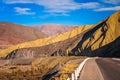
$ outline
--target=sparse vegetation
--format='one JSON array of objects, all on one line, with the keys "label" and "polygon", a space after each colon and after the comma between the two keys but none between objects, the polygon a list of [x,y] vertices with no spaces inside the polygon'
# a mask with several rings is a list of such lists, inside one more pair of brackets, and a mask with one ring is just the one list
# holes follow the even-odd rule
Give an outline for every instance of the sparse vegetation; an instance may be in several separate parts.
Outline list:
[{"label": "sparse vegetation", "polygon": [[[63,56],[65,57],[50,57],[38,58],[33,61],[31,65],[22,65],[6,66],[1,66],[0,69],[0,79],[5,80],[17,80],[15,79],[22,80],[42,80],[42,78],[43,76],[51,71],[52,72],[51,70],[54,69],[55,66],[60,63],[63,63],[63,66],[59,68],[60,74],[59,76],[55,76],[55,79],[58,80],[64,80],[68,77],[68,73],[69,75],[78,65],[84,58],[85,57],[75,57],[73,56],[69,57],[65,56],[67,57]],[[29,69],[24,69],[27,68]],[[2,70],[4,71],[1,71]]]}]

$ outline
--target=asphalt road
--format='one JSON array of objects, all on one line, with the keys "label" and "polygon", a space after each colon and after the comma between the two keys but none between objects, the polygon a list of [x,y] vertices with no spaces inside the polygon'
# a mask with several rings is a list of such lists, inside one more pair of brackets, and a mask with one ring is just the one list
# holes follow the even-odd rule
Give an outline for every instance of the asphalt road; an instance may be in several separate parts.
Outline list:
[{"label": "asphalt road", "polygon": [[80,75],[79,80],[120,80],[120,57],[119,59],[105,58],[93,58],[91,59],[90,59],[86,62]]},{"label": "asphalt road", "polygon": [[104,80],[120,80],[120,59],[116,60],[118,59],[106,58],[99,58],[95,60],[97,64],[98,65],[101,72],[103,76]]}]

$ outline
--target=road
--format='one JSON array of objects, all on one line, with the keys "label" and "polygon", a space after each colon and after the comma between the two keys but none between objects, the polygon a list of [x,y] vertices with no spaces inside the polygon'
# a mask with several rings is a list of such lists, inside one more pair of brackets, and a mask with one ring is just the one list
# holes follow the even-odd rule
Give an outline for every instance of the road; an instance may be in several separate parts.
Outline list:
[{"label": "road", "polygon": [[110,58],[94,58],[90,59],[86,62],[80,75],[79,80],[120,80],[120,59]]}]

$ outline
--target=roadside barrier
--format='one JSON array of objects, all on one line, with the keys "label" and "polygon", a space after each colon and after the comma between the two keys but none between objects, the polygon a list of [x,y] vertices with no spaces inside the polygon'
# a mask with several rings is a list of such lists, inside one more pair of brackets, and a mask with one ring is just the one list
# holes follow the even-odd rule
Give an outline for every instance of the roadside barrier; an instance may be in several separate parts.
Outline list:
[{"label": "roadside barrier", "polygon": [[86,58],[83,62],[82,61],[76,69],[75,69],[73,73],[71,73],[71,76],[66,79],[68,80],[78,80],[79,77],[83,67],[84,67],[85,63],[88,59],[89,59],[91,58]]}]

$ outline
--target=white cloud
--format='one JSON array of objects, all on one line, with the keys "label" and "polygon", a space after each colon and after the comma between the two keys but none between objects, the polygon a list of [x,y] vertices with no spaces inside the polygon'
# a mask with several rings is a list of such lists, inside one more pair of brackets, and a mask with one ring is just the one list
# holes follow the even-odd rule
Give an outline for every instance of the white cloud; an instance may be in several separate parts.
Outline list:
[{"label": "white cloud", "polygon": [[98,0],[104,2],[104,3],[115,4],[119,4],[120,2],[120,0]]},{"label": "white cloud", "polygon": [[23,3],[33,3],[34,0],[3,0],[4,3],[9,4],[21,3],[25,4]]},{"label": "white cloud", "polygon": [[2,2],[9,4],[22,3],[20,4],[30,3],[39,5],[44,7],[45,8],[44,12],[51,13],[62,13],[60,14],[66,13],[70,13],[68,12],[80,9],[92,9],[97,8],[101,5],[99,3],[95,2],[82,3],[78,3],[73,0],[5,0]]},{"label": "white cloud", "polygon": [[86,3],[80,3],[80,8],[84,8],[91,9],[97,8],[101,6],[98,2],[90,2]]},{"label": "white cloud", "polygon": [[14,8],[15,10],[16,13],[17,11],[17,15],[24,15],[22,14],[27,15],[34,15],[36,13],[34,12],[28,12],[32,9],[28,8],[24,8],[16,7]]},{"label": "white cloud", "polygon": [[41,19],[47,18],[52,16],[56,17],[57,16],[71,16],[69,14],[63,13],[49,13],[51,14],[47,14],[39,16],[39,18],[43,18]]},{"label": "white cloud", "polygon": [[113,7],[107,7],[103,8],[95,9],[95,11],[115,11],[120,10],[120,6],[117,6]]}]

